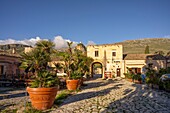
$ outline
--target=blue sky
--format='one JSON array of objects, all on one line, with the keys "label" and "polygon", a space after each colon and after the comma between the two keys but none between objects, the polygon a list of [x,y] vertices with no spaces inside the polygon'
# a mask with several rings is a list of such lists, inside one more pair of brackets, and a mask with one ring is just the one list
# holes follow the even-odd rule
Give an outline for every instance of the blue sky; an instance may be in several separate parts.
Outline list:
[{"label": "blue sky", "polygon": [[16,40],[26,40],[32,38],[40,37],[42,39],[47,39],[54,40],[56,36],[61,36],[64,40],[66,39],[77,42],[82,42],[87,45],[88,41],[92,41],[98,44],[109,43],[113,43],[122,41],[127,40],[143,38],[147,38],[170,37],[170,0],[0,0],[0,41],[5,40],[11,39]]}]

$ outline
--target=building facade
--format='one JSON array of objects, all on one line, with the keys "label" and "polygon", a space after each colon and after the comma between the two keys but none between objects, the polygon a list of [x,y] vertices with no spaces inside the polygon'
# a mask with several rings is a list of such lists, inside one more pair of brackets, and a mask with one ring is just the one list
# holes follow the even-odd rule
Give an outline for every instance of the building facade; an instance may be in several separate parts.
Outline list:
[{"label": "building facade", "polygon": [[157,71],[161,68],[165,68],[167,67],[166,63],[167,64],[165,57],[159,54],[123,54],[123,46],[120,44],[104,44],[102,45],[93,45],[87,46],[87,56],[93,58],[94,60],[94,62],[92,62],[91,69],[92,75],[94,74],[93,70],[94,66],[94,64],[98,63],[101,64],[102,76],[104,79],[106,71],[107,72],[110,72],[113,76],[118,77],[125,77],[124,74],[125,73],[130,69],[135,73],[146,73],[146,67],[150,64],[151,64],[153,69]]},{"label": "building facade", "polygon": [[20,62],[21,57],[16,55],[10,54],[6,54],[0,53],[0,77],[1,79],[4,75],[5,77],[9,76],[9,79],[11,75],[19,75],[21,71],[19,68]]},{"label": "building facade", "polygon": [[123,76],[124,69],[123,65],[124,67],[123,54],[123,47],[120,43],[119,45],[115,44],[104,44],[102,45],[91,45],[87,47],[87,56],[93,58],[94,60],[91,67],[92,75],[93,73],[93,69],[92,69],[94,65],[94,64],[98,63],[102,65],[102,74],[104,75],[105,72],[110,72],[113,74],[111,75],[118,76]]},{"label": "building facade", "polygon": [[6,45],[0,45],[0,79],[3,78],[10,78],[16,76],[20,76],[22,73],[22,76],[25,72],[24,70],[20,69],[21,59],[20,53],[25,52],[23,51],[27,52],[30,51],[32,47],[30,46],[19,44],[8,44]]}]

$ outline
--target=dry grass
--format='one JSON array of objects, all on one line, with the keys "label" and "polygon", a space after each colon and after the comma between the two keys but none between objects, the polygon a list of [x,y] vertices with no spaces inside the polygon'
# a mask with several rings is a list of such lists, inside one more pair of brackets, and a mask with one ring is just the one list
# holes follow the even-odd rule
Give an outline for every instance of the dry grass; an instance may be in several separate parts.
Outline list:
[{"label": "dry grass", "polygon": [[124,53],[143,53],[145,52],[145,48],[148,44],[149,45],[149,49],[151,54],[156,52],[157,51],[163,51],[165,54],[166,55],[169,50],[170,52],[170,39],[168,38],[147,38],[147,39],[131,40],[126,41],[122,42],[119,43],[122,44],[123,44]]}]

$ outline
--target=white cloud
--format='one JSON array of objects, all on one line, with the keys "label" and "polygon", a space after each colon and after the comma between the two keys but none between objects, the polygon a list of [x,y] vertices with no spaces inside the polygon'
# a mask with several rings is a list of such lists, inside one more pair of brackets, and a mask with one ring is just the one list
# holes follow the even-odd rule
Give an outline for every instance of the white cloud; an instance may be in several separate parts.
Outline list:
[{"label": "white cloud", "polygon": [[[68,39],[65,39],[61,36],[56,36],[56,38],[55,36],[53,41],[55,44],[55,48],[58,49],[68,47],[67,44],[67,42],[72,42]],[[78,43],[73,41],[73,47],[77,45],[77,44]]]},{"label": "white cloud", "polygon": [[163,37],[165,38],[170,38],[170,35],[166,35],[166,36]]},{"label": "white cloud", "polygon": [[[36,37],[34,38],[27,39],[21,40],[16,40],[12,39],[0,40],[0,45],[11,44],[21,44],[34,46],[35,45],[37,41],[42,40],[49,40],[47,39],[41,39],[40,37]],[[67,41],[70,42],[70,40],[69,39],[65,39],[61,36],[57,36],[53,38],[55,39],[51,40],[55,43],[55,48],[58,49],[65,47],[69,47],[67,45]],[[78,42],[73,41],[73,47],[77,45]]]},{"label": "white cloud", "polygon": [[63,47],[67,47],[67,41],[66,40],[61,37],[63,36],[56,36],[56,38],[55,36],[53,41],[55,44],[55,48],[58,49]]},{"label": "white cloud", "polygon": [[12,39],[8,39],[6,40],[0,40],[0,44],[2,45],[7,44],[12,44],[16,43],[16,41]]},{"label": "white cloud", "polygon": [[97,45],[92,41],[88,41],[87,45]]},{"label": "white cloud", "polygon": [[37,41],[42,40],[40,37],[36,37],[36,38],[27,39],[23,40],[16,40],[12,39],[0,40],[0,44],[2,45],[9,44],[21,44],[34,46]]}]

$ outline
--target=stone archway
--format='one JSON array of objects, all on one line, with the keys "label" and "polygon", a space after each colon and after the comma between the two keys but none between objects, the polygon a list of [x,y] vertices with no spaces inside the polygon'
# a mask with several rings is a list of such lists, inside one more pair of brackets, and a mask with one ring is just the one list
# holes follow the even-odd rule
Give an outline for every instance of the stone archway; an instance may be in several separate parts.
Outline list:
[{"label": "stone archway", "polygon": [[102,78],[103,76],[103,68],[104,70],[103,66],[104,67],[102,63],[100,62],[93,62],[91,65],[91,77]]}]

